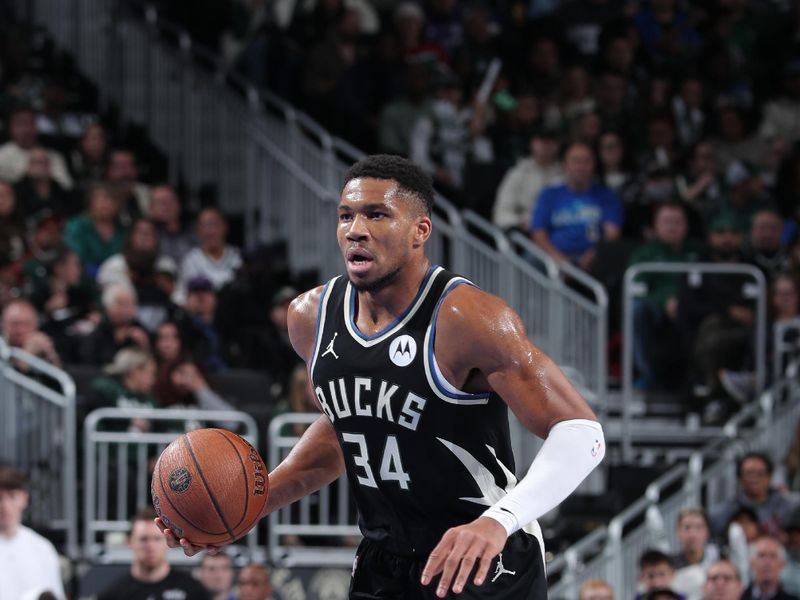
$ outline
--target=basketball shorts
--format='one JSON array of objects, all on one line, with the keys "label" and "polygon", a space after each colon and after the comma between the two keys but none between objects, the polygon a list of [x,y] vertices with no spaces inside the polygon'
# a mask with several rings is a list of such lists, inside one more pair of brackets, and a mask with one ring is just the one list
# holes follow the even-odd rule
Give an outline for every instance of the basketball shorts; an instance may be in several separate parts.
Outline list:
[{"label": "basketball shorts", "polygon": [[[541,548],[536,537],[519,530],[509,538],[501,554],[492,561],[487,577],[481,586],[473,585],[474,567],[466,586],[460,594],[449,593],[446,598],[453,600],[547,600],[547,584]],[[419,581],[428,557],[406,557],[387,552],[378,543],[364,539],[359,546],[354,563],[349,600],[439,600],[435,594],[440,576],[435,577],[429,585],[423,586]]]}]

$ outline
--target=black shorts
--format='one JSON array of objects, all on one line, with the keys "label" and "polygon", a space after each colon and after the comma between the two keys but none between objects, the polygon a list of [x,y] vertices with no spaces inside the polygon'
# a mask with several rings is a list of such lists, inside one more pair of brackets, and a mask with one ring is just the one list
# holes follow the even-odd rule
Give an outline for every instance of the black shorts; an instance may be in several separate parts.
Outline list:
[{"label": "black shorts", "polygon": [[[483,585],[475,586],[472,582],[474,571],[470,574],[469,582],[460,594],[449,593],[446,598],[454,600],[547,600],[547,586],[541,548],[536,537],[519,530],[509,538],[503,552],[493,561]],[[427,558],[413,558],[400,556],[387,552],[378,543],[364,539],[359,546],[354,563],[349,596],[350,600],[439,600],[435,594],[439,579],[438,575],[428,586],[422,586],[420,580]]]}]

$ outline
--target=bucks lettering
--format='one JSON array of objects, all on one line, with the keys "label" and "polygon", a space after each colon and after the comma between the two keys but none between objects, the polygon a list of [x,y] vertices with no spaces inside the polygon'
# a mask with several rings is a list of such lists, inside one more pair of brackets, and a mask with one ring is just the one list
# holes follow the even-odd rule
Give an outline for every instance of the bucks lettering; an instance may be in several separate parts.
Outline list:
[{"label": "bucks lettering", "polygon": [[342,377],[328,382],[315,388],[316,395],[324,412],[332,422],[350,417],[371,417],[395,423],[412,431],[416,430],[427,402],[426,399],[410,391],[400,392],[400,386],[382,380],[358,376],[351,378]]}]

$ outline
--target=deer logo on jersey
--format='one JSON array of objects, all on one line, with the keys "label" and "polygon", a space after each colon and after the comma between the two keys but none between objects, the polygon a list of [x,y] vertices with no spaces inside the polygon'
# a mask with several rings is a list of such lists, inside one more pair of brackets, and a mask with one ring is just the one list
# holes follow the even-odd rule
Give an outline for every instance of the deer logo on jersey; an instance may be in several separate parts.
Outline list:
[{"label": "deer logo on jersey", "polygon": [[417,348],[416,341],[410,335],[400,335],[391,342],[389,349],[389,356],[391,361],[396,365],[400,367],[408,366],[415,359]]}]

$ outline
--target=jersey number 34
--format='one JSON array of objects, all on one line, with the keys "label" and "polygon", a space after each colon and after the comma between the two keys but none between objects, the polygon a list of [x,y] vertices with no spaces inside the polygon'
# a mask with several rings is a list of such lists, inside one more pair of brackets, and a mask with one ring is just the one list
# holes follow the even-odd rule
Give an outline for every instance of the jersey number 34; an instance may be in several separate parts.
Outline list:
[{"label": "jersey number 34", "polygon": [[[405,490],[409,489],[410,476],[404,471],[401,459],[396,436],[388,434],[380,463],[379,477],[384,481],[396,481],[401,488]],[[349,444],[355,444],[358,448],[352,455],[355,466],[363,472],[355,472],[358,482],[362,485],[374,488],[378,487],[368,453],[365,435],[358,433],[342,433],[342,440]]]}]

